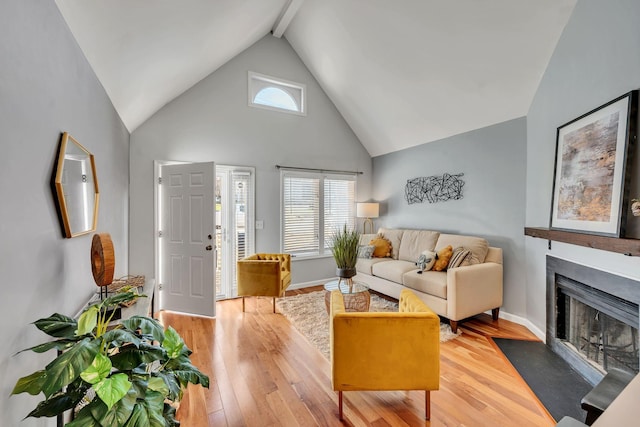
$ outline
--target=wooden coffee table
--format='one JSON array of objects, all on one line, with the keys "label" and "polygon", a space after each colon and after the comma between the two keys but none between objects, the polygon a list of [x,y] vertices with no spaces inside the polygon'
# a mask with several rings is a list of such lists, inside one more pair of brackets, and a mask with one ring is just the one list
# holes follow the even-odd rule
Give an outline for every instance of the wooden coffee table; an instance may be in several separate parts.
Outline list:
[{"label": "wooden coffee table", "polygon": [[343,295],[344,299],[345,308],[347,312],[364,312],[369,311],[370,303],[370,296],[368,284],[357,281],[348,281],[350,282],[334,280],[325,284],[324,287],[325,291],[325,303],[327,311],[329,314],[330,308],[331,291],[339,289]]}]

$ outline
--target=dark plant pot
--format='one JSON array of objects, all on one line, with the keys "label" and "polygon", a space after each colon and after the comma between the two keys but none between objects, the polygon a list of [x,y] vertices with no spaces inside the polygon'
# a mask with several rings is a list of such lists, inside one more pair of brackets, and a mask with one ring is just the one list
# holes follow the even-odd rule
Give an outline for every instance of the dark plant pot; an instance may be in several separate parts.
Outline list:
[{"label": "dark plant pot", "polygon": [[341,268],[336,268],[336,275],[341,278],[348,279],[356,275],[357,273],[356,269],[354,268],[347,268],[343,269]]}]

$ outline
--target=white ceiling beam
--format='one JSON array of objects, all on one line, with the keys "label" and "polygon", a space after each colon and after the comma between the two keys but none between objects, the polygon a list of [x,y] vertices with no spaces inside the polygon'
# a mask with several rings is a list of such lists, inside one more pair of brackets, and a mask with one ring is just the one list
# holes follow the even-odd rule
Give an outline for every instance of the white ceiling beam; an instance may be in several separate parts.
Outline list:
[{"label": "white ceiling beam", "polygon": [[274,37],[281,38],[284,33],[291,22],[304,1],[305,0],[289,0],[288,4],[284,7],[280,15],[273,26],[272,33]]}]

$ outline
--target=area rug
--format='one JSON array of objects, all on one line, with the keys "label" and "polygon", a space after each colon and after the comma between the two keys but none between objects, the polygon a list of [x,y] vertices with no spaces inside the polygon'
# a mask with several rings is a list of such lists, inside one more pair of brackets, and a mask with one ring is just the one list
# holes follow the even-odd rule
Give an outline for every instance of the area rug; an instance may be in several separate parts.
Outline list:
[{"label": "area rug", "polygon": [[[316,291],[283,298],[278,298],[276,304],[279,310],[292,324],[302,334],[328,359],[330,358],[329,343],[329,317],[326,311],[325,300],[325,291]],[[391,312],[398,311],[398,303],[380,297],[372,292],[371,296],[370,311],[375,312]],[[440,323],[440,341],[445,342],[455,338],[461,334],[460,329],[456,335],[451,330],[450,326],[445,323]]]},{"label": "area rug", "polygon": [[501,338],[492,338],[495,343],[556,421],[567,415],[580,420],[584,420],[586,412],[580,406],[581,399],[592,389],[591,385],[564,360],[543,343],[538,341],[530,341]]}]

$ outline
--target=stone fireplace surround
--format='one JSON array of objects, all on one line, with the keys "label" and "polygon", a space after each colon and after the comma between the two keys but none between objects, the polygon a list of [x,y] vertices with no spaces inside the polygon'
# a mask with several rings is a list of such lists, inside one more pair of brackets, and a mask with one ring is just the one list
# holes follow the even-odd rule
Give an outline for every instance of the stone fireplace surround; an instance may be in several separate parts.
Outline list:
[{"label": "stone fireplace surround", "polygon": [[[603,376],[601,372],[564,344],[563,340],[557,339],[557,329],[556,325],[557,313],[558,282],[577,282],[606,293],[626,301],[640,305],[640,282],[629,278],[617,275],[548,255],[546,259],[547,295],[547,314],[546,341],[548,346],[559,355],[592,384],[597,384]],[[640,324],[636,324],[635,328],[640,328]]]}]

